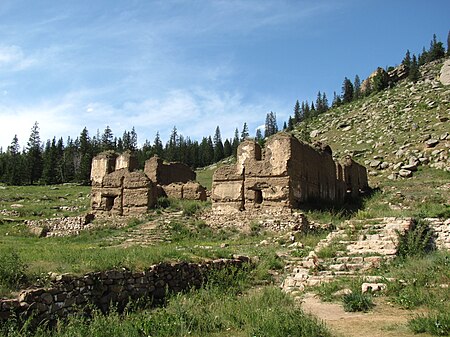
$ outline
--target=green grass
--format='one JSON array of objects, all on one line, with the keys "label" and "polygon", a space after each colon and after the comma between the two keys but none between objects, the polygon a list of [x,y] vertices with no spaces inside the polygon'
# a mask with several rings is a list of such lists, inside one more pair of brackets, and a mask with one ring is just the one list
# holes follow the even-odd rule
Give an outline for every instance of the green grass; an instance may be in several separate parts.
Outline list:
[{"label": "green grass", "polygon": [[2,327],[4,337],[34,336],[165,336],[249,336],[267,336],[276,337],[295,336],[324,337],[331,336],[323,324],[316,319],[307,315],[297,307],[291,298],[276,287],[265,287],[256,291],[243,292],[234,283],[232,287],[226,286],[223,282],[218,285],[208,285],[199,290],[193,290],[187,294],[179,294],[171,297],[163,308],[132,311],[131,309],[123,314],[113,311],[106,316],[98,312],[94,312],[91,319],[81,316],[71,316],[68,321],[60,321],[54,331],[49,331],[46,327],[41,327],[34,333],[25,329],[20,330],[13,325]]},{"label": "green grass", "polygon": [[[72,184],[63,184],[65,185],[45,186],[1,186],[0,193],[0,210],[13,211],[17,212],[19,216],[0,215],[0,223],[6,218],[19,221],[26,219],[38,219],[62,216],[73,216],[81,214],[89,210],[90,196],[89,198],[90,186],[80,186]],[[64,210],[59,208],[66,206],[76,208],[73,210]],[[10,207],[13,205],[19,205],[19,207]]]},{"label": "green grass", "polygon": [[209,190],[211,190],[212,184],[212,178],[215,171],[216,167],[212,166],[215,168],[208,167],[201,169],[197,170],[196,173],[197,177],[196,180],[203,186]]}]

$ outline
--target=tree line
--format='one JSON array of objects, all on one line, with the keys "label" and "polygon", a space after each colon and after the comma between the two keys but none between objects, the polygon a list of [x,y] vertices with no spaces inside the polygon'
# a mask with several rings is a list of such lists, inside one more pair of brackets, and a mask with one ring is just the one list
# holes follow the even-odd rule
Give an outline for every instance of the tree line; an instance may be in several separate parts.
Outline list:
[{"label": "tree line", "polygon": [[[152,143],[147,140],[138,148],[138,137],[134,127],[129,131],[125,130],[121,137],[116,137],[108,125],[101,135],[99,131],[91,137],[86,126],[75,140],[70,137],[64,142],[63,138],[47,140],[45,144],[41,142],[37,121],[33,126],[26,146],[21,151],[17,135],[4,152],[0,147],[0,182],[12,185],[43,184],[54,184],[70,182],[89,184],[91,164],[94,156],[104,151],[114,151],[118,152],[131,151],[135,152],[138,158],[139,168],[143,168],[145,161],[155,154],[168,161],[176,161],[184,163],[193,168],[204,167],[236,154],[238,145],[250,136],[248,127],[245,122],[240,133],[237,127],[233,138],[223,140],[218,125],[213,136],[203,137],[201,141],[193,140],[178,133],[177,127],[173,128],[168,141],[163,145],[158,131]],[[363,92],[360,77],[356,75],[353,82],[346,77],[343,82],[341,95],[334,94],[331,107],[336,107],[348,103],[384,89],[390,85],[386,73],[394,67],[389,67],[385,71],[379,70]],[[319,91],[315,101],[295,102],[293,114],[283,126],[285,131],[292,131],[298,123],[304,122],[299,137],[309,142],[308,123],[310,119],[327,111],[330,107],[326,94]],[[408,49],[402,62],[409,80],[416,82],[420,75],[419,67],[424,64],[450,55],[450,33],[449,31],[447,53],[435,34],[427,51],[424,47],[421,54],[411,56]],[[263,132],[258,127],[254,138],[263,146],[266,138],[279,131],[275,112],[267,113]]]},{"label": "tree line", "polygon": [[[379,68],[372,80],[367,82],[363,91],[361,79],[357,74],[353,82],[345,76],[342,86],[340,95],[334,92],[331,107],[336,107],[362,98],[383,90],[393,85],[389,80],[388,72],[396,68],[388,66],[386,70]],[[425,64],[442,58],[446,56],[450,56],[450,30],[447,39],[447,50],[446,52],[442,42],[437,40],[436,34],[433,35],[429,49],[423,48],[421,53],[417,57],[415,54],[411,55],[408,49],[402,62],[406,76],[410,81],[415,82],[420,78],[420,66]],[[295,103],[292,116],[288,120],[283,127],[288,131],[292,131],[297,123],[303,122],[307,125],[309,120],[320,114],[325,112],[329,109],[328,100],[325,93],[319,91],[315,102],[308,103],[306,100],[300,104],[298,100]],[[308,130],[306,125],[300,132],[300,137],[306,141],[310,140],[307,134],[302,135],[302,131]]]},{"label": "tree line", "polygon": [[[17,135],[15,135],[11,143],[4,152],[0,147],[0,182],[12,185],[55,184],[70,182],[85,184],[89,184],[92,158],[103,151],[114,151],[120,153],[130,150],[136,154],[140,168],[142,169],[146,160],[155,155],[165,160],[185,163],[194,169],[200,167],[204,167],[236,154],[238,145],[244,140],[250,137],[248,126],[245,122],[240,133],[237,127],[233,138],[222,140],[219,125],[215,131],[214,136],[203,137],[201,141],[193,140],[180,134],[176,127],[173,128],[168,141],[163,145],[158,131],[152,143],[146,139],[141,147],[138,147],[138,137],[134,127],[129,131],[125,130],[122,136],[116,137],[110,127],[106,127],[102,134],[97,130],[97,134],[91,137],[86,126],[75,140],[69,136],[65,142],[62,138],[49,140],[41,142],[38,123],[36,122],[33,126],[26,146],[21,150]],[[267,114],[270,121],[267,125],[270,129],[265,132],[266,136],[277,132],[275,113]]]}]

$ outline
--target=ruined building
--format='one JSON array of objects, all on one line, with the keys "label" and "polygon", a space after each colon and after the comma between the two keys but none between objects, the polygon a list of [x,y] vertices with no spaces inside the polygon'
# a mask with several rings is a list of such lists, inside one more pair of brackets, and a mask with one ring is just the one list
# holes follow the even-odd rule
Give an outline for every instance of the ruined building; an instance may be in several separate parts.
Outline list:
[{"label": "ruined building", "polygon": [[302,203],[310,201],[323,201],[340,204],[348,197],[356,197],[362,191],[368,188],[367,172],[365,168],[347,157],[342,164],[335,162],[332,157],[331,149],[327,146],[317,149],[299,141],[293,136],[283,133],[279,133],[267,140],[264,151],[254,140],[247,140],[240,144],[238,148],[236,164],[219,167],[214,174],[211,195],[213,209],[217,212],[233,212],[247,209],[261,209],[268,212],[287,210],[299,207]]},{"label": "ruined building", "polygon": [[144,171],[137,171],[137,160],[131,153],[127,152],[119,155],[113,152],[104,152],[93,159],[91,171],[92,188],[91,197],[91,208],[96,214],[119,215],[144,214],[155,205],[158,197],[166,197],[196,200],[206,200],[206,189],[194,181],[196,177],[195,173],[186,165],[179,163],[166,164],[156,156],[146,161]]}]

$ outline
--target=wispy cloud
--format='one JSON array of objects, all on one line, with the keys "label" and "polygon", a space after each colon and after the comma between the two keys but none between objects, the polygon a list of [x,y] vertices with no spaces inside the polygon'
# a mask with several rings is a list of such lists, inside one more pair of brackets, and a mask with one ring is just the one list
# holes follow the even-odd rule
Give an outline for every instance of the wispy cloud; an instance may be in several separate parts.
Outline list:
[{"label": "wispy cloud", "polygon": [[14,45],[0,45],[0,69],[11,71],[17,71],[24,70],[34,65],[37,61],[34,57],[26,56],[22,49],[18,46]]}]

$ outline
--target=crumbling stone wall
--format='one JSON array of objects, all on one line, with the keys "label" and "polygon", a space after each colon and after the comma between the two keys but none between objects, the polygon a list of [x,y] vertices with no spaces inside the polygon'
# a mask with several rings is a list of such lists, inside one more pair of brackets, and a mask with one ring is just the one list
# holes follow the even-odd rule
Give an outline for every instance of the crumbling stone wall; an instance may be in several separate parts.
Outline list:
[{"label": "crumbling stone wall", "polygon": [[162,159],[157,156],[154,156],[145,162],[145,166],[144,171],[147,176],[155,183],[163,186],[165,185],[169,185],[173,183],[186,183],[189,181],[193,181],[196,179],[196,175],[194,171],[188,166],[184,164],[180,163],[164,163]]},{"label": "crumbling stone wall", "polygon": [[141,272],[135,272],[125,269],[100,272],[93,272],[80,277],[65,275],[58,275],[49,287],[26,290],[21,292],[16,299],[0,299],[0,322],[5,321],[14,316],[22,322],[34,315],[33,322],[37,324],[41,322],[51,322],[59,318],[63,318],[80,309],[86,308],[90,304],[104,311],[108,310],[112,304],[122,309],[131,300],[136,300],[142,298],[147,298],[156,302],[163,299],[167,293],[181,292],[196,287],[200,287],[207,279],[208,275],[211,271],[229,268],[241,268],[250,261],[248,257],[239,256],[234,259],[223,259],[206,262],[201,264],[184,262],[176,263],[162,263],[152,266]]},{"label": "crumbling stone wall", "polygon": [[119,155],[113,152],[106,152],[96,156],[93,160],[91,171],[92,188],[91,195],[91,207],[94,213],[108,215],[129,215],[144,214],[154,206],[158,197],[165,196],[179,199],[206,200],[206,189],[198,183],[193,181],[196,177],[195,172],[186,165],[179,163],[164,164],[158,157],[153,157],[146,162],[144,172],[137,170],[137,159],[130,151]]},{"label": "crumbling stone wall", "polygon": [[263,152],[258,144],[251,140],[244,141],[238,148],[236,165],[223,166],[217,169],[213,177],[211,198],[213,202],[213,209],[220,212],[233,212],[237,210],[264,208],[265,211],[298,208],[302,203],[313,200],[320,200],[339,204],[343,202],[346,196],[357,196],[361,190],[368,188],[366,169],[347,157],[342,165],[334,161],[329,146],[318,144],[316,148],[301,142],[292,136],[284,133],[280,133],[268,139]]},{"label": "crumbling stone wall", "polygon": [[206,189],[195,181],[196,177],[196,173],[187,165],[180,163],[164,163],[162,159],[157,156],[155,156],[146,161],[144,171],[147,176],[155,183],[157,184],[158,197],[166,197],[178,199],[185,199],[206,201]]}]

